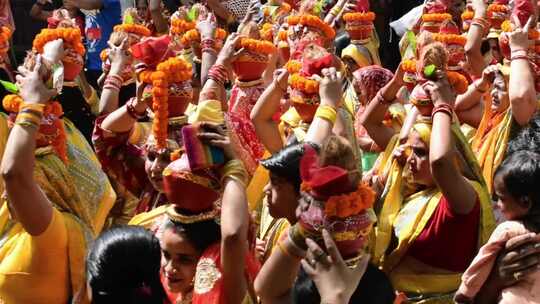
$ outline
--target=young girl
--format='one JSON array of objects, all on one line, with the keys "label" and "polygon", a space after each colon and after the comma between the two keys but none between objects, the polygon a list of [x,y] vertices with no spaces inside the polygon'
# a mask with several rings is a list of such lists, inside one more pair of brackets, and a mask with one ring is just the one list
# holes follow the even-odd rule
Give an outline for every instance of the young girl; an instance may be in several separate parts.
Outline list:
[{"label": "young girl", "polygon": [[[498,203],[507,221],[497,227],[486,244],[482,248],[462,277],[462,282],[455,296],[455,301],[459,303],[473,302],[475,297],[482,287],[491,272],[498,254],[504,247],[507,240],[515,236],[533,232],[536,233],[540,232],[540,191],[538,187],[540,183],[540,154],[529,151],[517,151],[506,158],[496,171],[494,181],[494,192],[498,199]],[[514,274],[516,284],[502,290],[498,303],[540,303],[540,269],[526,276],[523,272]]]}]

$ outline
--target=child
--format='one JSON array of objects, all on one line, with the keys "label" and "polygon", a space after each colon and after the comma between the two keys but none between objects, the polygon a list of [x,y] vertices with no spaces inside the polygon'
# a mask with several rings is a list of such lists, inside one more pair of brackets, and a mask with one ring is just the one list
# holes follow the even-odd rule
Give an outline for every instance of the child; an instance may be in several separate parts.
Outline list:
[{"label": "child", "polygon": [[[540,232],[540,188],[540,154],[529,151],[517,151],[508,156],[496,171],[494,181],[494,192],[498,198],[498,203],[507,221],[499,225],[492,234],[489,240],[482,248],[462,277],[462,282],[455,296],[455,301],[459,303],[472,302],[491,272],[498,254],[504,247],[507,240],[515,236],[532,232],[536,233]],[[525,303],[540,303],[540,269],[524,278],[516,277],[517,284],[503,289],[499,297],[499,303],[510,303],[514,304]]]}]

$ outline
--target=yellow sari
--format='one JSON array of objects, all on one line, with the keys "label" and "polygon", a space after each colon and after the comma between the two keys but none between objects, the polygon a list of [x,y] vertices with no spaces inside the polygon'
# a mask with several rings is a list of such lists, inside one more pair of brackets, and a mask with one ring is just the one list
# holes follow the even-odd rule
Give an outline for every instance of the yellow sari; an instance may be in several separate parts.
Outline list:
[{"label": "yellow sari", "polygon": [[[102,229],[107,215],[115,201],[116,197],[92,149],[81,134],[68,119],[64,119],[64,123],[68,147],[67,152],[69,161],[67,165],[55,155],[53,149],[49,147],[35,149],[36,161],[34,171],[34,178],[53,205],[55,215],[50,225],[61,231],[63,226],[67,241],[66,246],[67,250],[64,255],[59,255],[52,263],[58,266],[67,265],[68,272],[66,276],[68,283],[57,282],[57,288],[40,290],[44,293],[32,295],[38,303],[40,299],[58,298],[60,293],[65,293],[65,297],[72,297],[76,303],[86,303],[85,294],[85,261],[87,245]],[[5,200],[0,209],[0,232],[3,240],[0,247],[0,271],[4,270],[0,285],[10,286],[10,278],[17,279],[9,275],[14,265],[18,265],[19,272],[24,273],[33,269],[30,262],[39,259],[38,253],[31,250],[22,251],[16,250],[31,245],[34,238],[25,232],[21,225],[10,217]],[[0,154],[4,152],[9,130],[7,126],[7,119],[6,115],[0,115]],[[30,286],[19,286],[21,295],[10,295],[9,299],[25,298],[30,290],[37,290],[34,283],[27,281]],[[0,286],[0,299],[2,291],[2,286]],[[30,278],[33,273],[29,272]]]},{"label": "yellow sari", "polygon": [[[379,171],[387,174],[386,186],[380,199],[383,203],[378,218],[378,224],[375,230],[375,244],[372,252],[373,262],[380,266],[388,275],[396,289],[409,295],[412,302],[423,303],[452,303],[452,294],[459,286],[461,274],[452,272],[426,265],[407,256],[408,249],[422,232],[439,204],[442,194],[438,188],[432,188],[421,191],[416,191],[411,195],[404,196],[407,187],[411,188],[403,176],[404,170],[392,157],[392,153],[397,144],[397,136],[394,137],[381,158]],[[480,215],[480,224],[478,232],[478,246],[484,244],[488,239],[495,225],[491,205],[491,201],[479,169],[465,138],[455,123],[452,127],[452,132],[461,156],[461,165],[471,184],[477,193],[481,208]],[[431,123],[417,123],[414,127],[424,142],[429,143],[431,132]],[[393,247],[391,243],[393,237],[397,238],[397,246]],[[420,273],[419,269],[424,271]]]}]

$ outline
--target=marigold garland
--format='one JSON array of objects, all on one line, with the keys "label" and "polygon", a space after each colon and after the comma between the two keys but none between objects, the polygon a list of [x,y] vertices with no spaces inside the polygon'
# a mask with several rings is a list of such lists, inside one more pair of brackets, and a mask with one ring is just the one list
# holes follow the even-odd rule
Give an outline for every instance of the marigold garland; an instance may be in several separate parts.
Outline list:
[{"label": "marigold garland", "polygon": [[0,43],[5,44],[3,43],[7,43],[10,39],[12,35],[12,32],[10,28],[6,26],[2,26],[1,28],[0,26]]},{"label": "marigold garland", "polygon": [[464,11],[461,15],[461,18],[463,21],[468,20],[472,20],[474,16],[474,11],[468,10]]},{"label": "marigold garland", "polygon": [[447,45],[451,45],[453,44],[458,45],[465,46],[467,39],[467,38],[461,35],[453,34],[434,34],[434,40],[443,43]]},{"label": "marigold garland", "polygon": [[257,54],[268,55],[273,54],[276,50],[276,48],[272,42],[261,40],[247,38],[243,38],[240,42],[240,48],[243,48],[250,52]]},{"label": "marigold garland", "polygon": [[[513,25],[508,19],[501,24],[501,28],[503,32],[512,32],[514,27],[513,26]],[[540,36],[540,34],[537,29],[531,28],[528,34],[529,34],[528,37],[530,40],[537,40]]]},{"label": "marigold garland", "polygon": [[302,63],[297,60],[290,60],[286,63],[285,67],[291,76],[292,75],[298,73],[299,73],[302,68]]},{"label": "marigold garland", "polygon": [[407,59],[402,61],[401,66],[404,71],[410,73],[416,73],[417,69],[416,64],[417,66],[416,60],[411,59]]},{"label": "marigold garland", "polygon": [[137,24],[120,24],[115,26],[114,27],[114,32],[124,32],[134,34],[141,36],[147,37],[151,35],[151,31],[145,26]]},{"label": "marigold garland", "polygon": [[466,92],[468,88],[468,82],[465,76],[464,76],[460,73],[452,71],[447,71],[447,76],[450,84],[458,95],[462,94]]},{"label": "marigold garland", "polygon": [[364,13],[358,12],[354,13],[347,13],[343,15],[343,20],[348,23],[351,22],[372,22],[374,21],[376,16],[375,13],[371,12],[366,12]]},{"label": "marigold garland", "polygon": [[260,31],[261,38],[267,41],[273,42],[274,39],[273,26],[271,23],[264,23]]},{"label": "marigold garland", "polygon": [[288,32],[284,30],[280,30],[278,33],[278,37],[279,41],[283,41],[286,42],[288,37]]},{"label": "marigold garland", "polygon": [[[289,13],[292,9],[292,7],[288,4],[284,2],[283,2],[278,9],[277,8],[278,13]],[[265,17],[269,17],[270,15],[270,7],[267,6],[263,8],[263,14]]]},{"label": "marigold garland", "polygon": [[442,22],[447,20],[451,20],[452,18],[451,14],[445,13],[432,13],[430,14],[423,14],[422,17],[422,21],[425,22]]},{"label": "marigold garland", "polygon": [[[192,29],[188,31],[182,36],[181,41],[183,45],[189,45],[193,43],[199,43],[201,38],[200,39],[200,34],[197,29]],[[215,33],[215,37],[214,38],[218,40],[223,40],[227,37],[227,33],[224,29],[218,28]]]},{"label": "marigold garland", "polygon": [[325,215],[328,217],[346,218],[351,216],[356,215],[365,210],[372,207],[375,199],[375,193],[368,185],[361,183],[355,192],[333,196],[328,199],[325,204]]},{"label": "marigold garland", "polygon": [[82,43],[82,38],[80,30],[77,28],[61,28],[51,29],[45,28],[47,29],[42,29],[40,33],[36,36],[33,42],[33,49],[40,53],[43,53],[43,49],[46,44],[51,41],[58,39],[62,39],[68,48],[72,48],[74,50],[80,55],[84,55],[85,51],[84,45]]},{"label": "marigold garland", "polygon": [[333,39],[336,34],[334,29],[329,25],[319,18],[319,17],[307,14],[302,15],[290,16],[287,19],[287,23],[290,25],[296,25],[301,24],[301,25],[317,29],[322,31],[327,39]]},{"label": "marigold garland", "polygon": [[289,82],[292,88],[303,92],[307,94],[315,94],[319,92],[319,84],[317,81],[304,77],[297,73],[290,76]]},{"label": "marigold garland", "polygon": [[[147,72],[141,77],[150,78],[152,85],[152,94],[153,98],[152,107],[154,111],[154,117],[152,129],[156,142],[156,148],[161,149],[166,148],[166,144],[168,135],[168,110],[169,84],[181,82],[190,80],[192,77],[192,65],[179,58],[173,57],[159,64],[158,65],[155,72]],[[145,72],[141,72],[139,78],[143,73]]]},{"label": "marigold garland", "polygon": [[488,17],[492,17],[492,14],[495,13],[508,13],[509,11],[509,7],[506,5],[501,4],[497,4],[493,3],[494,4],[490,4],[487,9]]},{"label": "marigold garland", "polygon": [[[58,130],[58,134],[49,144],[55,151],[58,157],[65,163],[68,161],[67,152],[67,138],[65,132],[64,125],[61,118],[64,113],[61,105],[58,101],[54,101],[46,104],[44,109],[43,116],[55,115],[54,126]],[[20,110],[20,108],[24,103],[23,99],[18,95],[10,94],[5,96],[2,102],[3,106],[5,110],[11,113],[18,113]]]},{"label": "marigold garland", "polygon": [[196,24],[194,23],[196,22],[189,22],[185,20],[178,18],[172,18],[171,21],[171,33],[178,35],[182,35],[188,31],[191,30],[195,29]]}]

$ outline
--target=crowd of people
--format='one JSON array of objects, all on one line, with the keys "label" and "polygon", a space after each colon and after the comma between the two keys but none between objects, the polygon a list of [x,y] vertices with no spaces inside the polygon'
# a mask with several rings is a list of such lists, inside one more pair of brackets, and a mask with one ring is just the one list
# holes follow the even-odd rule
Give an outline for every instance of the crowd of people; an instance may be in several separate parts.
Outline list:
[{"label": "crowd of people", "polygon": [[172,12],[159,0],[140,0],[127,9],[117,0],[37,0],[30,15],[46,22],[21,66],[12,67],[8,58],[13,24],[0,24],[0,39],[2,111],[0,115],[1,192],[0,221],[0,303],[153,303],[158,304],[311,303],[540,303],[540,188],[540,49],[539,8],[536,0],[428,0],[391,25],[403,34],[399,43],[401,62],[394,73],[382,66],[379,54],[380,43],[368,0],[266,0],[183,2]]}]

